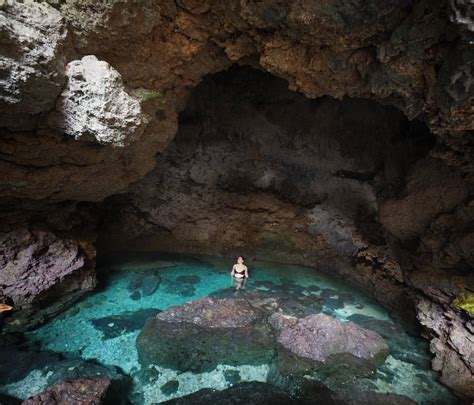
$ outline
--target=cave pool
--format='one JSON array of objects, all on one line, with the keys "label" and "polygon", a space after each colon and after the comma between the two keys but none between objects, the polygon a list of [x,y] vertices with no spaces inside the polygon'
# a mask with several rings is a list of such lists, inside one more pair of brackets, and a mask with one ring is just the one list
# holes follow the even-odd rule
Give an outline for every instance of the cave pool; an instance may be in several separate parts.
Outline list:
[{"label": "cave pool", "polygon": [[[116,371],[130,376],[129,398],[132,404],[151,404],[186,395],[206,387],[224,389],[240,381],[266,381],[269,370],[269,365],[234,367],[220,364],[213,372],[197,374],[156,367],[152,370],[141,370],[135,346],[135,341],[146,319],[161,310],[202,297],[229,290],[231,286],[230,270],[233,263],[232,259],[205,256],[156,253],[122,253],[99,263],[98,269],[99,285],[97,289],[52,320],[33,331],[26,333],[19,352],[13,355],[17,365],[14,370],[5,362],[8,355],[4,353],[0,356],[0,393],[22,399],[43,391],[48,384],[59,381],[66,376],[101,374],[104,365],[117,367]],[[391,392],[407,396],[422,404],[453,404],[458,402],[448,390],[438,382],[436,373],[431,370],[429,346],[412,327],[401,327],[386,310],[360,291],[313,268],[264,262],[246,261],[251,275],[245,289],[277,292],[289,295],[313,295],[322,297],[322,311],[342,321],[350,320],[368,329],[389,331],[382,335],[390,346],[390,355],[373,377],[359,379],[357,383],[382,393]]]}]

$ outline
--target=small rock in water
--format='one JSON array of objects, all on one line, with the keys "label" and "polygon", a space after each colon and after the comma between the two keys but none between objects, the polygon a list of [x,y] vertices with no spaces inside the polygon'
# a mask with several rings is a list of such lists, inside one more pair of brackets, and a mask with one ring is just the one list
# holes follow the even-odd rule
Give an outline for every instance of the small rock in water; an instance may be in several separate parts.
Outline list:
[{"label": "small rock in water", "polygon": [[168,396],[177,392],[179,387],[179,381],[175,380],[170,380],[162,386],[160,388],[161,392],[165,395]]},{"label": "small rock in water", "polygon": [[239,371],[237,370],[225,370],[224,372],[224,376],[225,380],[229,383],[230,386],[233,386],[241,382],[241,376]]},{"label": "small rock in water", "polygon": [[112,315],[103,318],[93,319],[91,321],[95,328],[103,333],[103,340],[114,338],[124,333],[127,333],[136,330],[141,329],[144,325],[147,319],[151,318],[157,315],[160,311],[159,309],[150,308],[144,309],[134,312],[129,312],[116,315]]},{"label": "small rock in water", "polygon": [[177,281],[181,283],[192,284],[196,284],[200,283],[201,279],[199,276],[193,275],[181,275],[176,278],[176,282]]}]

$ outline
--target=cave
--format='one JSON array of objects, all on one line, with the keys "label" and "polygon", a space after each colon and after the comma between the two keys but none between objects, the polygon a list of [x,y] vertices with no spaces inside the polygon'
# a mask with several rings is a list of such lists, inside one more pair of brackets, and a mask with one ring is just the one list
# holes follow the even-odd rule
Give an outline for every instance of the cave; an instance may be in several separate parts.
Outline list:
[{"label": "cave", "polygon": [[199,404],[203,403],[290,404],[470,404],[474,396],[474,252],[473,153],[474,149],[472,5],[462,0],[409,1],[263,1],[163,0],[158,1],[26,0],[0,3],[0,196],[0,402],[7,404]]},{"label": "cave", "polygon": [[[299,264],[313,264],[337,275],[352,273],[354,265],[368,263],[372,266],[390,267],[397,258],[387,257],[387,242],[383,228],[385,222],[390,226],[391,218],[378,218],[378,209],[382,201],[398,194],[403,189],[408,168],[427,157],[436,140],[421,120],[409,121],[399,109],[366,99],[346,98],[339,100],[329,97],[310,99],[289,90],[287,81],[251,67],[234,65],[227,70],[208,76],[193,90],[186,107],[179,115],[177,134],[165,151],[157,155],[155,168],[143,179],[130,186],[128,193],[115,195],[103,201],[97,246],[99,257],[125,250],[200,253],[231,257],[243,252],[254,260]],[[349,277],[350,281],[357,283],[356,277]]]}]

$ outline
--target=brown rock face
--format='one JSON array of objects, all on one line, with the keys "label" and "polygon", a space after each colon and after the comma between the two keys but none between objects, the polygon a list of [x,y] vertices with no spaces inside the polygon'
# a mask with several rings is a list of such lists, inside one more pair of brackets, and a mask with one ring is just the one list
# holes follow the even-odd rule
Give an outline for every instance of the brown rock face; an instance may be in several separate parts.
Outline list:
[{"label": "brown rock face", "polygon": [[[473,139],[460,132],[472,129],[470,66],[472,52],[465,37],[459,34],[466,32],[465,6],[454,1],[449,7],[444,0],[408,2],[404,0],[381,3],[375,0],[356,3],[357,7],[336,0],[321,4],[304,1],[290,2],[183,2],[112,2],[99,6],[93,1],[55,1],[56,8],[30,0],[25,2],[6,2],[2,9],[5,54],[3,64],[11,73],[2,84],[3,113],[2,160],[2,194],[25,198],[98,200],[125,189],[128,184],[144,176],[153,166],[153,156],[164,149],[176,131],[176,112],[182,109],[189,91],[206,74],[222,70],[237,61],[248,61],[289,81],[289,87],[312,98],[328,95],[338,98],[345,96],[371,98],[398,106],[411,118],[418,116],[426,119],[434,130],[443,135],[440,140],[448,155],[452,144],[458,143],[448,135],[455,132],[467,142]],[[90,53],[110,64],[121,76],[129,92],[144,90],[142,119],[146,126],[141,137],[124,148],[84,141],[74,142],[46,119],[55,104],[63,112],[59,97],[62,87],[66,82],[66,63],[74,63]],[[91,92],[91,105],[97,100]],[[446,10],[452,10],[451,22]],[[27,145],[35,144],[34,153]],[[87,115],[87,108],[78,112]]]},{"label": "brown rock face", "polygon": [[[251,256],[320,266],[358,284],[387,304],[405,306],[408,301],[426,300],[432,304],[416,308],[433,341],[434,367],[442,372],[444,382],[466,397],[472,396],[473,367],[460,340],[473,342],[472,315],[450,306],[462,291],[472,291],[474,238],[472,206],[474,125],[473,38],[472,4],[464,0],[279,1],[197,0],[124,1],[64,0],[44,2],[29,0],[3,2],[0,6],[1,53],[0,108],[0,169],[1,219],[0,288],[28,318],[39,301],[55,311],[77,293],[94,285],[95,221],[80,202],[107,203],[103,204],[102,248],[139,247],[230,254],[246,250]],[[241,91],[220,91],[217,79],[203,82],[204,100],[194,89],[204,77],[229,68],[232,64],[247,65],[286,80],[270,87],[268,79],[248,79]],[[283,86],[303,94],[314,102],[281,91]],[[16,313],[10,318],[11,325],[26,326]],[[435,326],[424,318],[427,312],[435,317]],[[421,123],[425,123],[436,139],[434,143]],[[237,110],[229,97],[239,99]],[[245,89],[261,89],[245,96]],[[450,329],[464,332],[451,337]]]},{"label": "brown rock face", "polygon": [[22,402],[22,405],[68,405],[72,404],[81,405],[98,405],[102,404],[106,393],[110,385],[110,380],[103,378],[80,378],[72,381],[67,381],[54,385],[46,390],[42,393],[37,395]]},{"label": "brown rock face", "polygon": [[389,199],[380,207],[379,216],[380,221],[388,231],[402,241],[407,241],[415,239],[421,235],[427,226],[433,222],[440,213],[449,212],[462,204],[469,195],[469,189],[460,171],[446,165],[437,159],[428,158],[417,162],[411,170],[410,175],[406,178],[407,183],[404,192],[395,199]]}]

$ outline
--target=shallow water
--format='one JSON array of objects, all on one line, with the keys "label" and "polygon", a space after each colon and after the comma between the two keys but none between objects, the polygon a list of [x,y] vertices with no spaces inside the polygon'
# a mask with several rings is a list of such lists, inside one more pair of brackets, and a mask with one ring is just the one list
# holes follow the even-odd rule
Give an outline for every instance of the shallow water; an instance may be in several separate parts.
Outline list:
[{"label": "shallow water", "polygon": [[[213,372],[197,374],[156,367],[143,371],[138,361],[135,340],[146,319],[171,306],[178,305],[201,297],[226,293],[231,285],[230,270],[232,263],[227,259],[211,257],[144,253],[123,255],[99,267],[100,288],[45,325],[27,334],[23,349],[29,352],[11,354],[21,366],[13,374],[7,364],[0,364],[1,382],[0,393],[23,399],[42,391],[47,385],[58,381],[65,377],[110,373],[123,373],[130,376],[129,398],[135,404],[150,404],[185,395],[206,387],[223,389],[241,381],[266,381],[269,370],[269,365],[234,367],[220,364]],[[422,404],[448,404],[457,402],[449,391],[437,382],[437,376],[430,368],[430,356],[427,342],[398,325],[384,308],[356,289],[308,267],[259,262],[249,263],[250,279],[246,286],[247,291],[269,291],[295,296],[320,296],[323,300],[323,311],[343,321],[351,320],[363,327],[378,331],[386,339],[392,353],[372,378],[360,378],[357,384],[384,393],[391,392],[407,396]],[[104,371],[103,365],[119,367]],[[3,354],[2,361],[8,361],[8,355]]]}]

